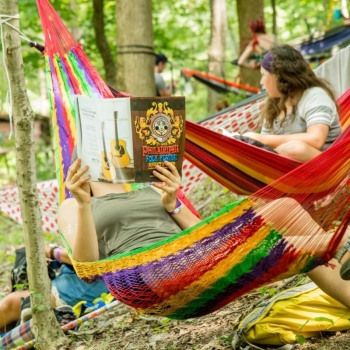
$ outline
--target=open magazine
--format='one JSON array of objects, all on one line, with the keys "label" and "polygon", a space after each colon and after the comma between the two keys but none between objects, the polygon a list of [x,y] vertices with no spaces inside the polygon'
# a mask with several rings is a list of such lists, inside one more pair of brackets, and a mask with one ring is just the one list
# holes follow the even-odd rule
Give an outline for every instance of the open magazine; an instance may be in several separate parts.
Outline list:
[{"label": "open magazine", "polygon": [[181,175],[184,150],[185,134],[185,97],[159,97],[121,98],[108,99],[94,98],[76,95],[77,154],[82,160],[82,166],[89,165],[88,175],[92,176],[90,181],[99,181],[115,183],[160,181],[153,174],[156,165],[164,166],[164,162],[168,161],[174,164]]}]

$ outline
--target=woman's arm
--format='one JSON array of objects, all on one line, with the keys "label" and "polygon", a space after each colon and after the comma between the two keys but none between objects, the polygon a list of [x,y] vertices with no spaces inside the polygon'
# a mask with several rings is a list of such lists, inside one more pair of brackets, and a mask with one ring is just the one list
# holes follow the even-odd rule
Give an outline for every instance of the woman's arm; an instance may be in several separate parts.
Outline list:
[{"label": "woman's arm", "polygon": [[[46,245],[48,246],[45,246],[45,254],[47,259],[51,259],[52,257],[59,262],[67,264],[72,265],[72,263],[69,256],[67,250],[63,247],[61,247],[55,246],[54,250],[50,245]],[[59,251],[59,259],[58,256],[58,249]]]},{"label": "woman's arm", "polygon": [[58,222],[59,228],[62,234],[71,248],[72,250],[72,259],[85,262],[90,261],[97,261],[99,258],[98,241],[91,210],[91,205],[79,205],[75,199],[71,198],[64,201],[60,207],[58,217]]},{"label": "woman's arm", "polygon": [[78,261],[97,261],[99,258],[98,239],[92,214],[91,205],[90,185],[87,182],[90,177],[84,175],[88,168],[87,166],[80,170],[81,160],[80,158],[73,163],[69,169],[66,181],[66,188],[73,194],[74,198],[65,200],[60,207],[58,218],[58,225],[63,235],[72,249],[72,258]]},{"label": "woman's arm", "polygon": [[306,133],[300,133],[285,135],[273,135],[261,134],[252,132],[248,132],[242,135],[252,138],[265,144],[273,148],[276,148],[282,144],[286,143],[286,142],[298,140],[318,150],[322,148],[327,138],[329,130],[329,126],[325,124],[314,124],[308,127]]}]

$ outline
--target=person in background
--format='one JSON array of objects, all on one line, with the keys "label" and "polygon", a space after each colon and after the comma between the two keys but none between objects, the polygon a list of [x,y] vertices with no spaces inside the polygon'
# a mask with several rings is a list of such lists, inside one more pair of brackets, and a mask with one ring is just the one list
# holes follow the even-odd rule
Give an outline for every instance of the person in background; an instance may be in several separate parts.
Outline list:
[{"label": "person in background", "polygon": [[253,38],[246,47],[238,59],[237,64],[242,67],[254,69],[259,69],[262,56],[275,45],[278,43],[274,35],[267,34],[263,20],[255,20],[248,23],[252,31]]},{"label": "person in background", "polygon": [[155,62],[154,73],[156,89],[156,96],[171,96],[171,90],[169,86],[167,86],[163,78],[160,73],[162,73],[166,67],[167,63],[168,63],[168,59],[164,54],[160,53],[155,55]]},{"label": "person in background", "polygon": [[257,140],[274,149],[281,155],[303,162],[310,160],[325,150],[335,141],[342,131],[337,108],[335,97],[330,84],[323,79],[317,77],[299,51],[288,45],[281,45],[273,48],[266,54],[261,64],[261,84],[266,89],[267,99],[262,112],[263,127],[260,133],[248,132],[243,135]]}]

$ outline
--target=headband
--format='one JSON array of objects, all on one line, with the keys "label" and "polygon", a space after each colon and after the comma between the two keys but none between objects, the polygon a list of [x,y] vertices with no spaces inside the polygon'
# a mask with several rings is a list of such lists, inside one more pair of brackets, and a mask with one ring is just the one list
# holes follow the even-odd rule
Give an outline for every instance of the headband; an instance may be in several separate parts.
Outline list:
[{"label": "headband", "polygon": [[267,72],[271,73],[272,69],[272,67],[273,59],[274,59],[272,51],[269,51],[264,57],[261,63],[261,65]]}]

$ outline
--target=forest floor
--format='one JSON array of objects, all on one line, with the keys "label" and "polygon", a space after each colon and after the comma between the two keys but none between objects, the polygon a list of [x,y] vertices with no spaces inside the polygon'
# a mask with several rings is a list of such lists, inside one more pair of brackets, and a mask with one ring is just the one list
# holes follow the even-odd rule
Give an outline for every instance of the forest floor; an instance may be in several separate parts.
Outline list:
[{"label": "forest floor", "polygon": [[[232,342],[235,328],[253,305],[261,298],[263,293],[269,293],[269,287],[262,290],[256,290],[238,299],[216,312],[204,317],[182,321],[170,320],[166,318],[143,316],[138,314],[127,306],[121,304],[104,314],[84,323],[79,330],[69,332],[70,345],[61,350],[101,350],[105,349],[128,350],[140,349],[161,350],[220,350],[233,349]],[[23,238],[20,225],[14,223],[8,218],[0,217],[0,301],[10,290],[10,270],[14,261],[14,250],[22,244]],[[236,198],[233,195],[209,182],[205,182],[202,188],[198,188],[190,198],[192,202],[204,217]],[[303,345],[298,344],[292,349],[312,350],[329,350],[350,349],[350,331],[333,333],[323,333],[317,338],[308,339]],[[245,350],[256,349],[246,344],[239,344],[236,349]],[[45,241],[56,241],[57,237],[53,235],[45,235]],[[299,276],[293,283],[300,283],[301,279]],[[273,347],[264,347],[264,349],[273,349]],[[284,287],[290,287],[291,283]]]}]

